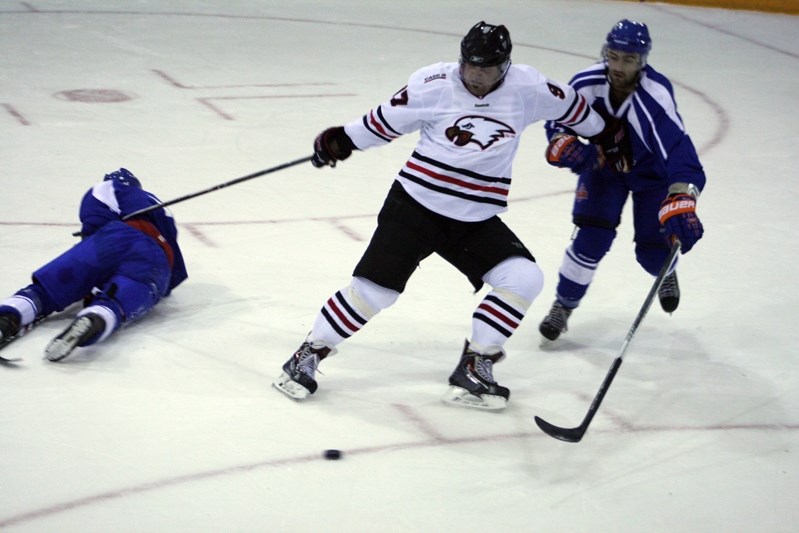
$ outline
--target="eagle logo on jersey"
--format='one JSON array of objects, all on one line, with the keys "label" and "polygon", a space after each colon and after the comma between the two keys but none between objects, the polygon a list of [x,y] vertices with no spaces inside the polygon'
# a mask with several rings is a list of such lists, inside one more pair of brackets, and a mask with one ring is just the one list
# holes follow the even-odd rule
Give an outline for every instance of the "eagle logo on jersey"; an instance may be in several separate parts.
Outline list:
[{"label": "eagle logo on jersey", "polygon": [[456,123],[445,130],[446,137],[457,146],[462,147],[470,143],[474,143],[480,146],[481,150],[485,150],[502,138],[510,137],[515,135],[515,131],[509,126],[499,121],[493,119],[480,116],[468,116],[457,119]]}]

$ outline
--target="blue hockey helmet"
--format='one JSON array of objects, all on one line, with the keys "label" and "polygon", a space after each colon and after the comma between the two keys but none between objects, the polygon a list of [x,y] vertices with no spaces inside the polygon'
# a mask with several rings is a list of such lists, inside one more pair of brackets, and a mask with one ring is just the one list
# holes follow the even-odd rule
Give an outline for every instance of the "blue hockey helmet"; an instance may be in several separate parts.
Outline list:
[{"label": "blue hockey helmet", "polygon": [[142,187],[139,179],[128,170],[124,168],[121,168],[118,170],[105,175],[104,181],[115,180],[120,183],[128,186],[132,186],[141,189]]},{"label": "blue hockey helmet", "polygon": [[646,59],[652,47],[652,41],[646,24],[639,22],[631,21],[627,19],[623,19],[614,25],[610,32],[607,35],[605,44],[603,50],[602,56],[606,59],[606,51],[610,49],[628,53],[636,53],[640,55],[641,61],[641,66],[646,65]]},{"label": "blue hockey helmet", "polygon": [[501,71],[506,71],[510,63],[510,57],[512,46],[509,32],[504,25],[495,26],[482,21],[472,27],[462,40],[460,47],[460,58],[461,62],[480,67],[500,66]]}]

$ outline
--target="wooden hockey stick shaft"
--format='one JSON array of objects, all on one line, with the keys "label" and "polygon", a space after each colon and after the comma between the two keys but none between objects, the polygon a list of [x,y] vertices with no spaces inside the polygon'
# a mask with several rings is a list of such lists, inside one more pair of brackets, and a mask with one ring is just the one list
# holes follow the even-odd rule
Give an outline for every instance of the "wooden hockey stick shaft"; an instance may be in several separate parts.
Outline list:
[{"label": "wooden hockey stick shaft", "polygon": [[663,281],[668,274],[681,247],[681,243],[675,239],[670,251],[643,304],[626,336],[617,356],[613,362],[580,425],[572,428],[559,427],[548,422],[535,415],[535,421],[539,428],[547,434],[562,441],[575,443],[580,441],[585,434],[594,416],[598,410],[605,396],[623,361],[623,357],[637,329],[646,315]]}]

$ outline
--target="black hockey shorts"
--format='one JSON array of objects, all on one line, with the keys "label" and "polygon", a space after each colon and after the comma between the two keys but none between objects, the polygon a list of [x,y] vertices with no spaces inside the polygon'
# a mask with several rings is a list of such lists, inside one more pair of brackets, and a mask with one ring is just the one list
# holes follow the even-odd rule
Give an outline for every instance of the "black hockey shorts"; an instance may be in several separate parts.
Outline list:
[{"label": "black hockey shorts", "polygon": [[403,293],[407,282],[421,261],[435,252],[465,275],[477,291],[483,286],[482,277],[491,269],[507,258],[519,256],[535,261],[533,256],[513,232],[496,216],[482,222],[463,222],[439,215],[419,204],[395,181],[390,190],[378,217],[378,225],[365,252],[354,270],[353,275],[365,278],[383,287]]}]

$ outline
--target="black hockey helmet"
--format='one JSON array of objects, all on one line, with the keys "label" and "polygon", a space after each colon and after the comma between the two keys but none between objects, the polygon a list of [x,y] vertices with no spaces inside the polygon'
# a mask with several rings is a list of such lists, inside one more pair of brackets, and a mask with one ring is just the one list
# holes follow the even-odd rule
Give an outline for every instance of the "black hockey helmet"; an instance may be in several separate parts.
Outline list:
[{"label": "black hockey helmet", "polygon": [[510,63],[510,57],[512,46],[509,32],[504,25],[495,26],[482,21],[471,28],[461,41],[461,62],[480,67],[500,66],[503,72]]}]

